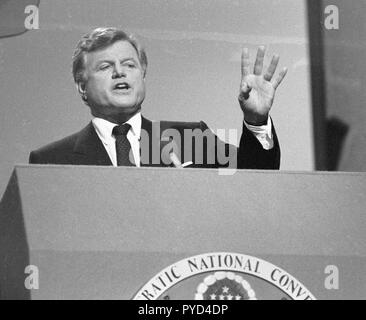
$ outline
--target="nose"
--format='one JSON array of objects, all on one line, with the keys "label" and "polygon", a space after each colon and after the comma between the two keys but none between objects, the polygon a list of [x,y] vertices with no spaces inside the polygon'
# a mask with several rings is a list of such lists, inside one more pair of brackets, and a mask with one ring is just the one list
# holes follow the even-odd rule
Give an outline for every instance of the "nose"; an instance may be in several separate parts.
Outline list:
[{"label": "nose", "polygon": [[114,79],[124,77],[126,76],[126,72],[125,72],[123,67],[119,64],[115,64],[113,71],[112,78]]}]

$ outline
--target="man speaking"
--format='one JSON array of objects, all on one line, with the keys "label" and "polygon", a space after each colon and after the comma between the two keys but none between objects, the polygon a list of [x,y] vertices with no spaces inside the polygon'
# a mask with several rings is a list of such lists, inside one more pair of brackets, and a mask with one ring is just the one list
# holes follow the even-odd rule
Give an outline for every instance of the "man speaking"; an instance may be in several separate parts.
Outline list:
[{"label": "man speaking", "polygon": [[268,69],[263,71],[265,48],[259,46],[253,72],[250,67],[248,49],[244,48],[242,53],[241,70],[242,75],[238,100],[244,115],[243,130],[238,147],[223,142],[214,135],[203,121],[194,123],[189,122],[151,121],[142,116],[141,112],[146,90],[145,82],[147,67],[147,56],[139,42],[132,36],[117,28],[97,28],[84,36],[79,42],[73,57],[73,77],[82,99],[90,109],[93,118],[89,124],[80,131],[61,140],[52,143],[30,153],[29,162],[35,164],[105,165],[122,166],[185,166],[207,168],[234,167],[241,169],[278,169],[280,165],[280,149],[272,121],[269,116],[276,90],[285,76],[288,69],[283,69],[277,77],[273,77],[279,61],[279,56],[274,55]]}]

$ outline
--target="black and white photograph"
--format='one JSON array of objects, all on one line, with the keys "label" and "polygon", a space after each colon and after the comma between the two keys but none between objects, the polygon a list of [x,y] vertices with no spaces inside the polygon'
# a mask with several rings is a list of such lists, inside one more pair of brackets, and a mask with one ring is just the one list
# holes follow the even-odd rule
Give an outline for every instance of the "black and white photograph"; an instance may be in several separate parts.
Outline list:
[{"label": "black and white photograph", "polygon": [[[211,316],[231,318],[230,311],[242,312],[239,300],[364,300],[366,296],[366,106],[366,1],[360,0],[0,0],[0,300],[141,300],[132,313],[138,318],[175,318]],[[186,301],[186,304],[168,304],[171,300]]]}]

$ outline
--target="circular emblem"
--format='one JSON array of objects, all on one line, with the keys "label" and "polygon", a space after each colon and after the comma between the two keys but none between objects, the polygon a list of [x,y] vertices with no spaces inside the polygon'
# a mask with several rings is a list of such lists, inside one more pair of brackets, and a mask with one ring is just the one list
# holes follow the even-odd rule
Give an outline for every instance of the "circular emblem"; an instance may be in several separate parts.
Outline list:
[{"label": "circular emblem", "polygon": [[203,282],[197,287],[197,291],[195,295],[195,300],[256,300],[255,293],[248,282],[242,276],[234,274],[233,272],[224,272],[220,271],[222,272],[217,272],[204,278]]},{"label": "circular emblem", "polygon": [[161,271],[138,290],[133,299],[144,300],[169,299],[179,300],[183,299],[210,300],[240,300],[279,299],[312,300],[316,299],[313,295],[299,280],[281,268],[269,262],[259,258],[242,254],[226,252],[214,252],[189,257],[172,264]]}]

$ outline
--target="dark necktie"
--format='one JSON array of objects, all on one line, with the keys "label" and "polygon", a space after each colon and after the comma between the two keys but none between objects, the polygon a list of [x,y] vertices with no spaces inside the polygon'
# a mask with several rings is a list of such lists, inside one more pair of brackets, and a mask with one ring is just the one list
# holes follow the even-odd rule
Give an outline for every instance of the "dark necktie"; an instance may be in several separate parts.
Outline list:
[{"label": "dark necktie", "polygon": [[133,159],[133,155],[132,153],[131,146],[127,138],[127,134],[131,127],[128,123],[127,123],[120,125],[113,128],[112,134],[115,136],[116,140],[116,145],[117,165],[120,166],[133,166],[135,165],[131,162],[129,157],[131,152],[131,159]]}]

